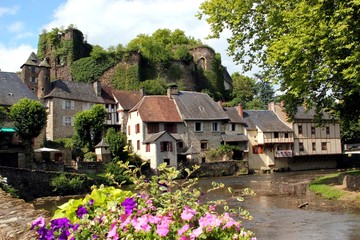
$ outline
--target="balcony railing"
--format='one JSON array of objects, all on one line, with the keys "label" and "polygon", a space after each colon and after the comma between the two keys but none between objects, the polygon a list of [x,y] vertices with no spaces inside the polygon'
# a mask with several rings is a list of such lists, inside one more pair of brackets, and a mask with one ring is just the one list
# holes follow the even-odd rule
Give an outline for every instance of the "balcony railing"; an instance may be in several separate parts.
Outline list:
[{"label": "balcony railing", "polygon": [[285,157],[283,158],[288,157],[292,157],[293,153],[292,150],[278,150],[277,152],[276,150],[275,157],[280,158]]}]

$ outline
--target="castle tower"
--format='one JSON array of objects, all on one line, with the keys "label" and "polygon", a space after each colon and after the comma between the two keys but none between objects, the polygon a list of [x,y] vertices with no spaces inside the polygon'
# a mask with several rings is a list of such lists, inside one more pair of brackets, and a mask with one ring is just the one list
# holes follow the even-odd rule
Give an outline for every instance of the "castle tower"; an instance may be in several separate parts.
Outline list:
[{"label": "castle tower", "polygon": [[51,68],[47,57],[44,58],[44,59],[39,65],[38,84],[37,95],[40,100],[42,98],[50,92],[50,70]]},{"label": "castle tower", "polygon": [[46,57],[41,63],[37,56],[33,51],[27,60],[21,67],[21,80],[36,94],[39,99],[49,93],[50,87],[50,66]]}]

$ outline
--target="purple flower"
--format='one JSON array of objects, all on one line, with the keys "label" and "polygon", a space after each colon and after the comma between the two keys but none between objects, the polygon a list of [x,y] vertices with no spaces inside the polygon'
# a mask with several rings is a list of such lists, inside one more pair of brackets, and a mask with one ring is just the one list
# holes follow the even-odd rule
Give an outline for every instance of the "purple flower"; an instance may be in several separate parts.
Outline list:
[{"label": "purple flower", "polygon": [[51,220],[51,228],[55,231],[59,229],[65,229],[70,227],[70,220],[66,218],[59,218],[57,219]]},{"label": "purple flower", "polygon": [[88,213],[87,209],[85,209],[87,208],[83,206],[79,206],[76,212],[76,214],[78,218],[82,218],[83,216],[84,215]]},{"label": "purple flower", "polygon": [[94,200],[92,199],[90,199],[88,203],[90,204],[88,205],[93,205],[94,204]]},{"label": "purple flower", "polygon": [[133,209],[135,208],[137,204],[136,203],[133,199],[134,198],[126,198],[122,203],[121,205],[125,208],[125,214],[131,214]]},{"label": "purple flower", "polygon": [[69,235],[70,235],[70,234],[69,230],[63,230],[60,235],[59,234],[58,240],[67,240]]},{"label": "purple flower", "polygon": [[40,217],[36,219],[32,222],[32,225],[30,229],[31,230],[35,229],[33,228],[38,226],[40,227],[44,227],[45,225],[45,219],[42,217]]}]

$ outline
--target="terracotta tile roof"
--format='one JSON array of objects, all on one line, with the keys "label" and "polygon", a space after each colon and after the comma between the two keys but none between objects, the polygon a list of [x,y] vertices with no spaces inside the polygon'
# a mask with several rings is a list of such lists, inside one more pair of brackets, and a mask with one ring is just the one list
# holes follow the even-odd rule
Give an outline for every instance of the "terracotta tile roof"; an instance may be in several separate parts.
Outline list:
[{"label": "terracotta tile roof", "polygon": [[224,112],[221,106],[217,103],[208,95],[204,93],[197,92],[179,91],[179,93],[172,95],[179,109],[179,111],[183,120],[224,120],[229,119],[228,115]]},{"label": "terracotta tile roof", "polygon": [[255,129],[255,125],[256,126],[264,132],[293,132],[293,130],[278,118],[278,117],[273,111],[269,110],[245,110],[244,113],[244,119],[247,125],[246,128],[250,130],[251,129]]},{"label": "terracotta tile roof", "polygon": [[38,100],[38,99],[35,93],[31,91],[25,83],[23,83],[16,73],[8,72],[0,72],[0,105],[6,106],[10,106],[18,102],[21,98],[26,98],[34,100]]},{"label": "terracotta tile roof", "polygon": [[124,110],[129,110],[133,108],[141,99],[142,97],[139,91],[131,91],[117,90],[113,90],[112,93],[116,101],[122,106]]},{"label": "terracotta tile roof", "polygon": [[131,111],[138,111],[141,117],[144,122],[183,122],[180,116],[174,101],[166,96],[144,96],[141,100]]}]

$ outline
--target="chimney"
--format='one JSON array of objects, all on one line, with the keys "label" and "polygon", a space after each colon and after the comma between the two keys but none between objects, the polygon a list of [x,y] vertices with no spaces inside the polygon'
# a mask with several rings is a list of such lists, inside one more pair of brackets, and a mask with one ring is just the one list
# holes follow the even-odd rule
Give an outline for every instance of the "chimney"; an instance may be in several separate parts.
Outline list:
[{"label": "chimney", "polygon": [[179,92],[178,87],[177,85],[172,85],[168,87],[167,92],[167,96],[170,98],[172,98],[172,95],[178,95]]},{"label": "chimney", "polygon": [[238,104],[236,107],[236,109],[238,113],[240,116],[241,117],[243,118],[243,108],[241,104]]},{"label": "chimney", "polygon": [[99,81],[97,81],[93,83],[93,86],[97,97],[101,97],[101,82]]}]

